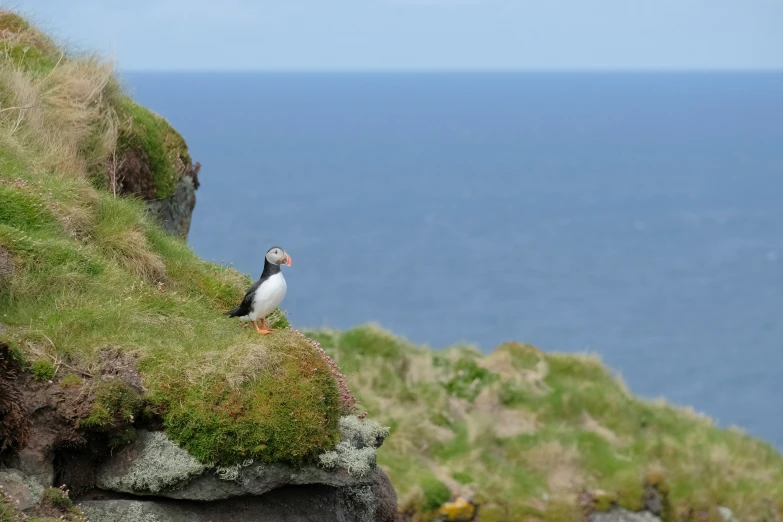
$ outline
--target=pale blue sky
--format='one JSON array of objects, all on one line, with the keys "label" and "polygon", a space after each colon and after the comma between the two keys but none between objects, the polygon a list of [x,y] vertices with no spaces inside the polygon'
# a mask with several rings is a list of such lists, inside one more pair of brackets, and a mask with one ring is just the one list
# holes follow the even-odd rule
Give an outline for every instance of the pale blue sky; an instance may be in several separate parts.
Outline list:
[{"label": "pale blue sky", "polygon": [[291,0],[18,0],[6,2],[0,4],[26,12],[48,31],[75,46],[98,51],[115,59],[121,70],[180,69],[343,70],[414,69],[783,69],[783,0]]}]

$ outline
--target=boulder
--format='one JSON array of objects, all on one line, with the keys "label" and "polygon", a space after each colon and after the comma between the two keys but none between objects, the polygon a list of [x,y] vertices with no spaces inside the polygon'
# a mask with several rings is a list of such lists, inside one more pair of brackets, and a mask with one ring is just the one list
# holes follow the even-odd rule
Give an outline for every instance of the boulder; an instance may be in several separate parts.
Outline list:
[{"label": "boulder", "polygon": [[0,472],[0,494],[4,494],[14,502],[19,510],[25,511],[38,506],[41,501],[43,494],[45,488],[41,487],[37,480],[32,480],[19,470],[13,469],[6,469]]},{"label": "boulder", "polygon": [[394,501],[394,509],[390,511],[388,506],[381,506],[373,495],[371,485],[364,488],[338,488],[321,485],[287,486],[274,490],[259,497],[244,497],[205,503],[201,502],[178,500],[161,501],[128,499],[88,500],[80,502],[80,507],[91,522],[231,522],[244,521],[287,522],[393,522],[396,509],[396,497],[389,486],[392,495],[383,498]]}]

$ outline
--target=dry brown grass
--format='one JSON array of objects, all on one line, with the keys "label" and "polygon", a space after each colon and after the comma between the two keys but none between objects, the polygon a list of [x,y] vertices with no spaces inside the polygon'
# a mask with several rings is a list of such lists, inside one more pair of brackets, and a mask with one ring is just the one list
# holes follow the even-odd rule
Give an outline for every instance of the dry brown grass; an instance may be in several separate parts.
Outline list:
[{"label": "dry brown grass", "polygon": [[471,440],[475,440],[485,433],[490,433],[493,437],[504,438],[511,438],[523,434],[532,434],[536,432],[539,426],[535,413],[523,408],[508,408],[503,405],[496,387],[487,387],[482,390],[468,410],[465,421]]},{"label": "dry brown grass", "polygon": [[143,229],[129,229],[119,230],[107,235],[100,236],[96,238],[106,256],[116,262],[123,268],[149,282],[155,283],[164,281],[166,277],[166,267],[159,255],[152,251],[150,247]]},{"label": "dry brown grass", "polygon": [[[85,176],[107,161],[115,147],[117,135],[117,117],[113,108],[120,93],[119,85],[114,78],[112,64],[93,57],[70,60],[54,44],[50,39],[31,26],[19,31],[3,30],[0,39],[0,133],[8,141],[35,155],[35,164],[43,169],[68,177]],[[51,57],[49,61],[40,63],[33,58],[20,60],[12,58],[12,52],[20,45],[30,53]],[[0,12],[0,21],[8,17],[8,13]]]},{"label": "dry brown grass", "polygon": [[281,363],[284,356],[281,352],[271,350],[268,346],[262,343],[237,344],[219,351],[210,351],[199,354],[200,364],[189,366],[185,374],[190,383],[204,382],[207,378],[219,375],[228,375],[227,381],[233,389],[237,389],[260,375],[268,374],[277,375],[282,369]]},{"label": "dry brown grass", "polygon": [[61,51],[51,38],[37,29],[16,13],[0,8],[0,38],[8,42],[13,45],[22,45],[36,50],[49,57],[56,57],[60,55]]},{"label": "dry brown grass", "polygon": [[525,461],[530,467],[539,473],[546,475],[550,494],[555,498],[571,498],[576,496],[583,484],[584,473],[580,465],[580,455],[577,449],[573,447],[566,447],[557,441],[548,441],[537,445],[525,453]]},{"label": "dry brown grass", "polygon": [[583,412],[581,417],[582,423],[582,428],[587,431],[597,434],[614,446],[620,445],[620,439],[615,432],[604,426],[597,421],[585,411]]}]

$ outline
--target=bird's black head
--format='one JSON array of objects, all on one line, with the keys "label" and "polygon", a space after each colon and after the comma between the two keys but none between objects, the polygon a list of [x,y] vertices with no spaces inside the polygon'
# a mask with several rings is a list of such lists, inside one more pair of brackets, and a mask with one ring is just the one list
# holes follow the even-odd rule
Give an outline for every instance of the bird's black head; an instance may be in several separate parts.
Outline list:
[{"label": "bird's black head", "polygon": [[288,255],[286,251],[280,247],[274,246],[269,249],[266,255],[266,260],[270,263],[278,265],[292,266],[292,261],[290,255]]}]

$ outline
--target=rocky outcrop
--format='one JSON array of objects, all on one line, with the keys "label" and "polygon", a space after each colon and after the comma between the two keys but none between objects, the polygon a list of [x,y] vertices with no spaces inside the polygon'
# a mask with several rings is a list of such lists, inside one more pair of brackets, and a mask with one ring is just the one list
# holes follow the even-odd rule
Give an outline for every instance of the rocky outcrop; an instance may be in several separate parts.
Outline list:
[{"label": "rocky outcrop", "polygon": [[[297,468],[278,463],[265,464],[253,463],[226,468],[204,466],[167,438],[163,432],[140,431],[135,442],[106,461],[93,471],[96,487],[79,497],[81,508],[91,522],[137,521],[142,522],[257,521],[394,522],[397,508],[397,497],[389,478],[375,464],[375,446],[362,446],[368,442],[381,443],[388,432],[372,421],[359,421],[354,417],[346,417],[341,424],[342,443],[349,442],[353,451],[344,448],[339,459],[326,453],[328,465],[310,465]],[[30,474],[15,468],[4,468],[0,473],[0,487],[18,503],[20,510],[31,512],[40,504],[44,491],[54,480],[54,476],[42,477],[34,451],[16,459]],[[51,464],[43,457],[42,469],[55,472]]]},{"label": "rocky outcrop", "polygon": [[[40,513],[49,489],[62,485],[80,500],[91,522],[111,522],[116,520],[161,522],[242,520],[287,521],[309,520],[351,522],[390,522],[394,520],[397,504],[396,494],[388,478],[376,464],[376,452],[389,432],[374,421],[347,416],[340,419],[340,439],[335,448],[322,454],[312,464],[296,467],[285,464],[246,461],[239,465],[226,467],[204,465],[173,442],[153,423],[137,426],[135,441],[111,452],[110,434],[75,428],[74,419],[85,418],[94,399],[78,387],[62,387],[54,383],[37,381],[28,372],[21,372],[7,344],[0,343],[0,487],[26,514]],[[138,374],[126,372],[128,366],[105,350],[102,357],[101,378],[120,380],[131,386]]]},{"label": "rocky outcrop", "polygon": [[198,164],[195,165],[193,175],[183,176],[175,186],[173,195],[163,199],[148,200],[146,204],[148,212],[158,220],[165,231],[171,234],[187,238],[190,227],[192,215],[196,202],[195,192],[198,186]]},{"label": "rocky outcrop", "polygon": [[375,451],[389,432],[376,423],[349,416],[341,419],[341,440],[336,450],[322,455],[318,463],[297,468],[282,463],[254,463],[249,461],[233,467],[211,467],[203,465],[160,432],[140,431],[135,442],[100,466],[96,475],[97,490],[108,493],[108,498],[102,499],[93,492],[81,502],[82,508],[92,522],[112,522],[120,520],[147,520],[155,522],[244,520],[307,520],[372,522],[393,521],[396,511],[396,495],[387,476],[375,465]]},{"label": "rocky outcrop", "polygon": [[133,499],[129,498],[96,500],[84,499],[80,502],[81,508],[91,522],[122,522],[131,520],[141,522],[222,522],[227,521],[301,522],[393,521],[396,508],[396,496],[387,494],[393,491],[385,475],[379,471],[372,483],[365,487],[348,487],[338,488],[319,484],[281,487],[261,496],[248,496],[206,503],[197,501]]}]

